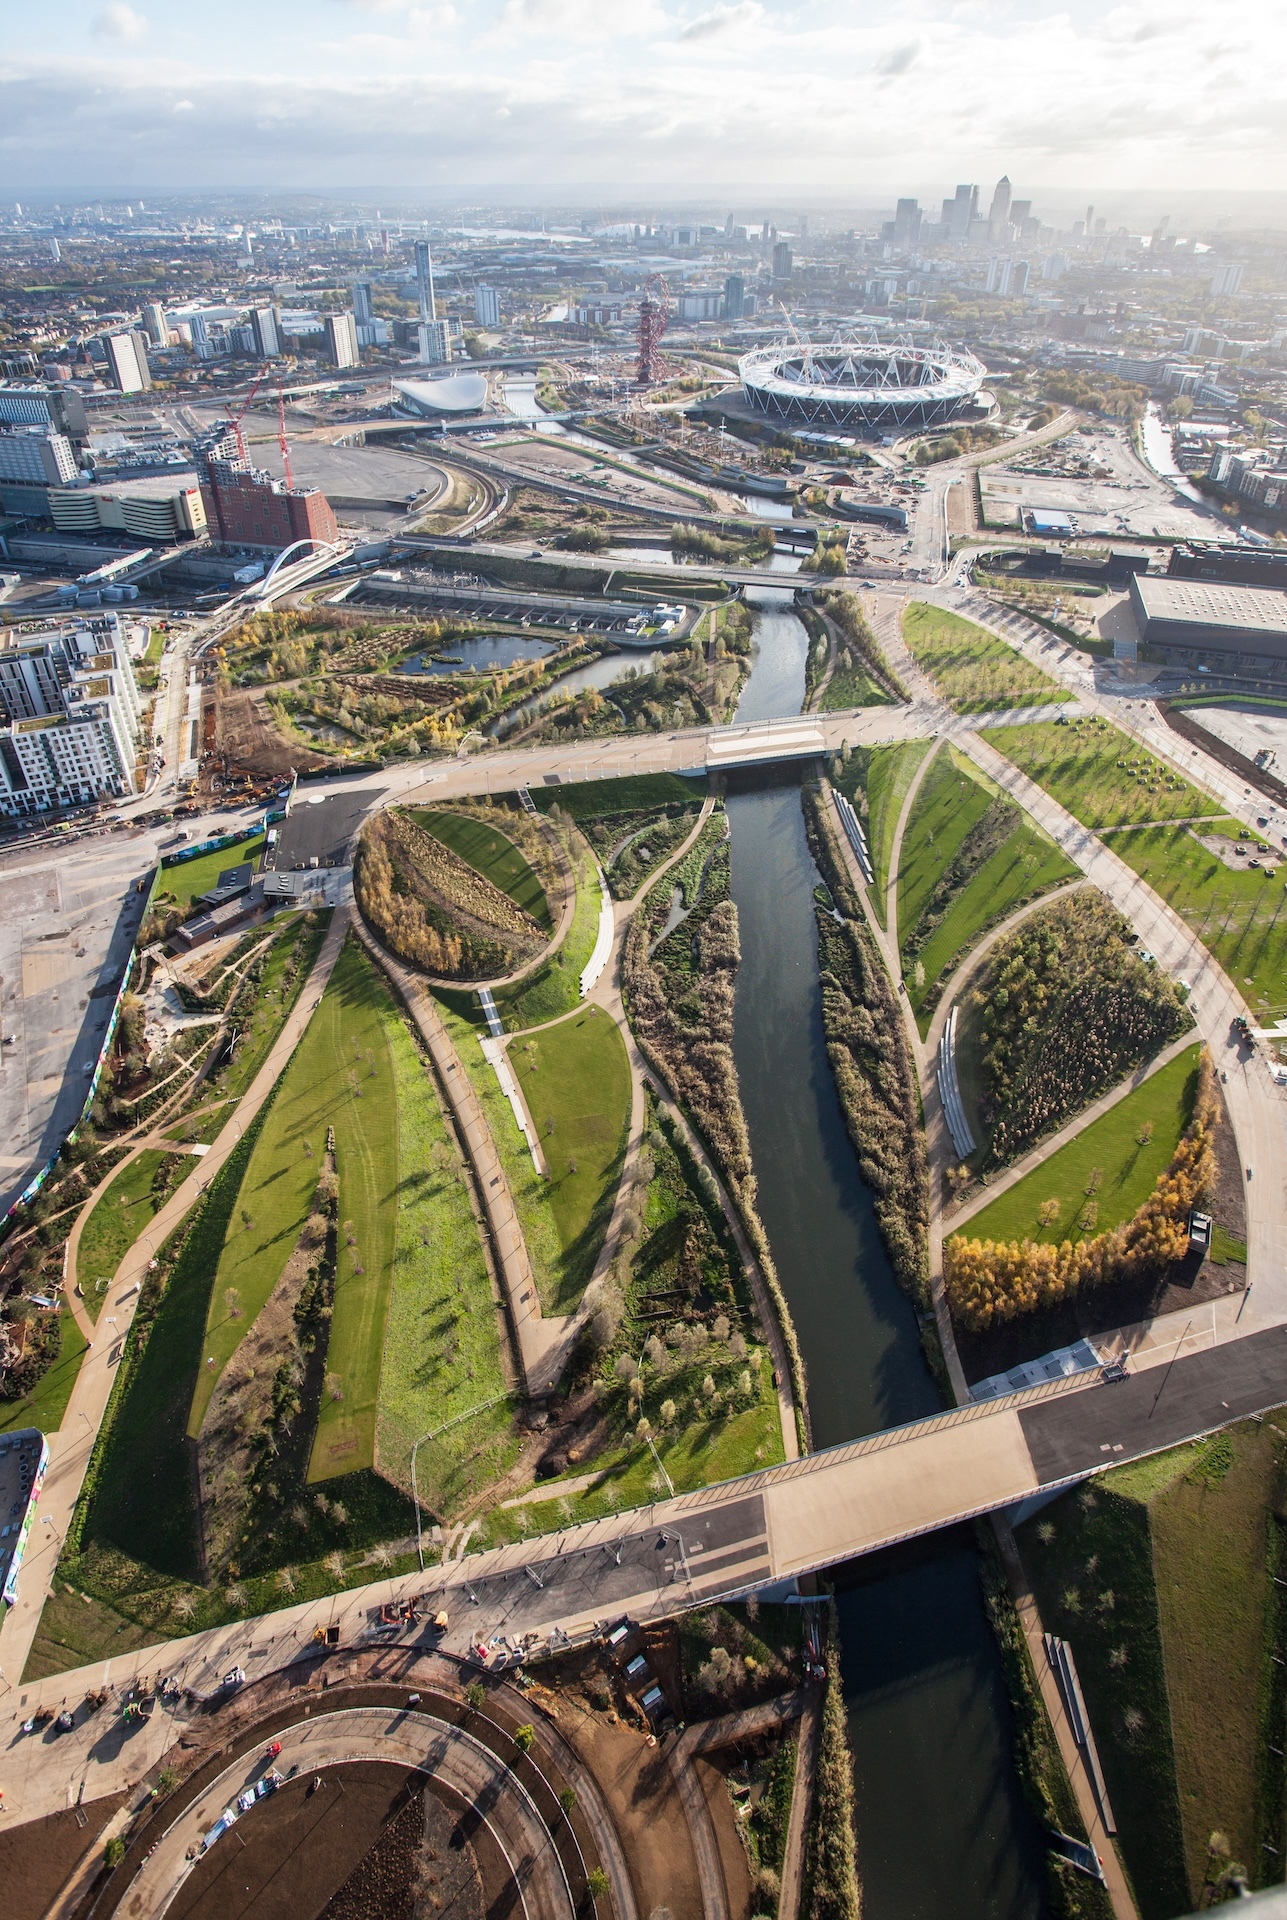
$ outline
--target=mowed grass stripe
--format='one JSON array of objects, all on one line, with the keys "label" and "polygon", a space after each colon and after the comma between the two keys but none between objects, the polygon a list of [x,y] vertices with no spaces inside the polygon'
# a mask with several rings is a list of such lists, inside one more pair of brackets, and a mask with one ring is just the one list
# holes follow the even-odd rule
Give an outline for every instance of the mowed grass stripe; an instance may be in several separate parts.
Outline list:
[{"label": "mowed grass stripe", "polygon": [[551,927],[551,915],[544,888],[522,851],[490,821],[448,812],[411,809],[410,818],[508,896],[545,928]]},{"label": "mowed grass stripe", "polygon": [[930,768],[915,797],[902,842],[897,890],[898,934],[900,949],[904,949],[922,914],[936,884],[993,800],[996,791],[975,774],[950,747],[945,749]]},{"label": "mowed grass stripe", "polygon": [[[1164,1171],[1191,1116],[1196,1089],[1200,1046],[1194,1043],[959,1229],[966,1238],[1000,1241],[1028,1240],[1053,1244],[1083,1237],[1076,1224],[1088,1199],[1093,1199],[1098,1212],[1094,1232],[1107,1231],[1133,1216],[1152,1191],[1159,1175]],[[1057,1200],[1060,1212],[1052,1222],[1044,1225],[1037,1213],[1043,1202]],[[1101,1177],[1093,1194],[1086,1193],[1094,1169]],[[1138,1137],[1150,1125],[1153,1137],[1142,1145]]]},{"label": "mowed grass stripe", "polygon": [[[934,745],[933,741],[919,740],[899,743],[872,750],[867,770],[868,833],[875,883],[872,901],[882,926],[885,922],[885,902],[889,865],[898,818],[905,798],[919,767]],[[842,779],[837,782],[843,791],[851,792],[849,784]]]},{"label": "mowed grass stripe", "polygon": [[[409,1492],[410,1456],[415,1441],[506,1392],[508,1381],[502,1362],[502,1329],[460,1156],[445,1120],[433,1079],[404,1021],[392,1007],[383,1020],[393,1065],[398,1109],[398,1192],[395,1251],[380,1378],[377,1430],[377,1470]],[[507,1469],[518,1451],[508,1400],[471,1419],[462,1419],[438,1440],[420,1447],[417,1478],[421,1499],[439,1515],[451,1514],[464,1498]]]},{"label": "mowed grass stripe", "polygon": [[307,1478],[312,1482],[373,1466],[380,1371],[393,1261],[397,1196],[398,1107],[385,1021],[395,1013],[391,993],[365,953],[350,938],[339,964],[337,1060],[343,1081],[330,1123],[335,1129],[340,1224],[335,1299],[327,1357],[327,1378]]},{"label": "mowed grass stripe", "polygon": [[[379,980],[352,941],[344,946],[323,998],[288,1065],[253,1152],[224,1239],[209,1305],[201,1367],[194,1388],[187,1431],[196,1437],[215,1383],[272,1291],[307,1219],[322,1166],[328,1126],[335,1127],[340,1183],[340,1219],[352,1219],[365,1274],[351,1275],[352,1254],[343,1231],[328,1371],[339,1372],[333,1354],[346,1351],[345,1321],[351,1310],[345,1296],[347,1279],[361,1279],[352,1307],[387,1277],[392,1255],[392,1225],[382,1234],[371,1210],[375,1180],[361,1171],[368,1150],[359,1138],[369,1128],[376,1137],[375,1159],[383,1152],[390,1190],[396,1145],[396,1107],[392,1097],[392,1077],[377,1004]],[[371,1389],[369,1426],[373,1446],[375,1395]],[[349,1467],[371,1463],[367,1460],[348,1456]],[[376,1079],[358,1078],[375,1065]],[[356,1058],[360,1046],[367,1065]]]}]

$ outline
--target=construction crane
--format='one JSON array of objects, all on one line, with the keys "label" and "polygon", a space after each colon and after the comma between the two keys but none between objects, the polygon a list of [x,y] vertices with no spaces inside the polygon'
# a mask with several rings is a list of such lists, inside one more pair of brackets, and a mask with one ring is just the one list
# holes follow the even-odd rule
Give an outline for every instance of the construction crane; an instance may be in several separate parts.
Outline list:
[{"label": "construction crane", "polygon": [[266,367],[258,376],[252,386],[239,412],[235,413],[225,402],[224,410],[228,415],[241,462],[248,463],[248,459],[241,424],[268,372]]},{"label": "construction crane", "polygon": [[661,367],[659,351],[660,341],[666,327],[669,303],[669,290],[665,277],[653,274],[646,280],[640,306],[637,334],[638,350],[637,385],[644,387],[651,386],[660,376]]},{"label": "construction crane", "polygon": [[279,420],[279,444],[283,460],[285,478],[288,490],[293,491],[294,485],[286,432],[283,389],[279,377],[277,384]]}]

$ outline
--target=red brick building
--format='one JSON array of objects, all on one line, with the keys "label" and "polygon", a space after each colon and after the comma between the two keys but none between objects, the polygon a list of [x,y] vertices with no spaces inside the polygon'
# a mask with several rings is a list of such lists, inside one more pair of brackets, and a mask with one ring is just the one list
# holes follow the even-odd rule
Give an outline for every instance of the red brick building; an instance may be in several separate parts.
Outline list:
[{"label": "red brick building", "polygon": [[210,533],[218,540],[230,544],[283,549],[302,539],[332,543],[339,537],[335,515],[323,491],[313,488],[287,489],[285,483],[253,469],[236,470],[229,464],[214,461],[201,489]]}]

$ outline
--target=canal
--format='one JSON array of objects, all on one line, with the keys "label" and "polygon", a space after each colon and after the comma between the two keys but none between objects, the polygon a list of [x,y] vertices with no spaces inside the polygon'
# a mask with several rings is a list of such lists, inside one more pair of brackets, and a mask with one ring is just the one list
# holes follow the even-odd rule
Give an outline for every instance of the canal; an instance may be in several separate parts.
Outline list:
[{"label": "canal", "polygon": [[[892,1274],[840,1109],[823,1036],[813,889],[819,878],[807,846],[798,784],[768,780],[729,796],[733,894],[739,911],[742,957],[736,993],[734,1048],[758,1184],[759,1208],[805,1358],[814,1446],[827,1446],[935,1411],[941,1403],[921,1351],[915,1315]],[[1034,1920],[1045,1910],[1040,1839],[1013,1772],[1011,1723],[996,1646],[984,1612],[976,1555],[970,1537],[957,1533],[839,1570],[836,1579],[846,1701],[855,1760],[857,1838],[866,1920]],[[741,721],[785,717],[802,709],[808,638],[787,593],[756,594],[756,655],[737,713]]]}]

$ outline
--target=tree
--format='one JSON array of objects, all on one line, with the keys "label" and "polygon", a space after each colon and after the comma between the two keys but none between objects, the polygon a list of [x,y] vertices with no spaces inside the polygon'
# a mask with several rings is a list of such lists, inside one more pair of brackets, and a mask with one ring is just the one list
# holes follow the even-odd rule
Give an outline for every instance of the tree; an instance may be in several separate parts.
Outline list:
[{"label": "tree", "polygon": [[535,1742],[535,1727],[530,1723],[524,1723],[515,1729],[513,1737],[515,1744],[523,1754],[527,1754]]}]

